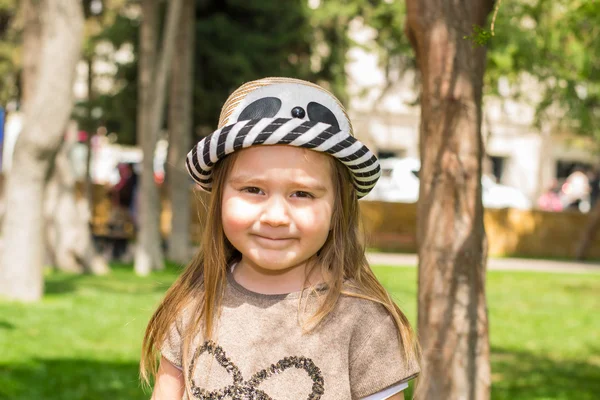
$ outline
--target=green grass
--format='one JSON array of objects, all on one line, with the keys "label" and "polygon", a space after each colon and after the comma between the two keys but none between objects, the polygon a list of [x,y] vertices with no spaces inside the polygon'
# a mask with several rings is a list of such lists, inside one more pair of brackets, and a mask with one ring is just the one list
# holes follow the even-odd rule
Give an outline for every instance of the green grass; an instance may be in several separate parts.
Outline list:
[{"label": "green grass", "polygon": [[[149,316],[166,289],[178,274],[178,268],[171,266],[165,271],[146,278],[136,277],[128,266],[115,266],[111,275],[106,277],[76,276],[59,273],[49,273],[46,280],[46,295],[43,301],[34,305],[0,302],[0,399],[23,400],[146,399],[150,396],[140,388],[137,369],[142,335]],[[494,400],[597,399],[600,392],[600,274],[578,275],[490,271],[488,275],[488,301],[490,316]],[[377,267],[375,271],[413,322],[416,316],[416,268]]]}]

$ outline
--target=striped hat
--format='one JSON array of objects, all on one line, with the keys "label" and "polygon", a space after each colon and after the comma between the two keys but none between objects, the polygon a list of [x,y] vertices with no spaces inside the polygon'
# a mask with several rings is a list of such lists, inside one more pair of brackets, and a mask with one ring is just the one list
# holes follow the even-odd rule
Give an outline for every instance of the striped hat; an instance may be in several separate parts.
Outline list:
[{"label": "striped hat", "polygon": [[330,92],[319,86],[310,82],[289,78],[266,78],[244,84],[230,95],[222,109],[219,124],[219,129],[201,140],[187,155],[186,168],[193,179],[206,191],[210,191],[212,186],[212,169],[218,161],[237,150],[258,145],[273,145],[286,144],[326,153],[336,158],[346,166],[352,174],[358,198],[364,197],[374,186],[380,175],[380,167],[376,156],[363,144],[354,138],[350,121],[342,105]]}]

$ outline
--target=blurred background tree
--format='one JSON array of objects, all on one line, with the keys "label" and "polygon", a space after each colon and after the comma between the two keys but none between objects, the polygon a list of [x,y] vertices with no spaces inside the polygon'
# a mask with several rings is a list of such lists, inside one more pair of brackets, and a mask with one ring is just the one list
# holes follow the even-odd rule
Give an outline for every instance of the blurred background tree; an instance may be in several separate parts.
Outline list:
[{"label": "blurred background tree", "polygon": [[194,87],[195,12],[196,0],[184,0],[183,9],[180,17],[179,28],[175,44],[177,56],[172,62],[172,77],[169,90],[170,94],[168,118],[169,134],[169,143],[166,170],[168,193],[170,199],[171,215],[171,229],[168,239],[168,259],[183,264],[188,263],[191,252],[190,227],[190,205],[189,176],[185,170],[181,168],[180,161],[184,159],[191,147],[191,138],[194,105],[193,101]]},{"label": "blurred background tree", "polygon": [[44,0],[36,3],[26,0],[21,3],[25,24],[23,55],[25,72],[21,96],[24,101],[24,126],[15,145],[11,172],[4,187],[5,213],[2,232],[3,248],[0,263],[0,294],[10,299],[18,299],[24,301],[36,301],[42,297],[44,288],[43,272],[45,251],[44,234],[44,192],[54,166],[54,161],[63,141],[72,106],[72,93],[76,64],[79,59],[81,43],[83,38],[83,14],[80,2],[57,0]]}]

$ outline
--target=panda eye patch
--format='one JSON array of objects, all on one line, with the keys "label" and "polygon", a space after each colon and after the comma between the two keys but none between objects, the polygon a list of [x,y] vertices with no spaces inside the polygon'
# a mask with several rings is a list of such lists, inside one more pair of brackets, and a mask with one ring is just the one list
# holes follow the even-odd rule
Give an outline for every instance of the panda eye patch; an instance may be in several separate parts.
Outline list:
[{"label": "panda eye patch", "polygon": [[275,97],[266,97],[257,100],[245,107],[238,117],[238,121],[242,121],[254,119],[268,118],[272,118],[277,114],[280,109],[282,104],[281,100]]},{"label": "panda eye patch", "polygon": [[333,112],[326,107],[319,103],[315,102],[310,102],[307,106],[307,111],[309,120],[316,122],[320,122],[328,124],[340,130],[339,124]]}]

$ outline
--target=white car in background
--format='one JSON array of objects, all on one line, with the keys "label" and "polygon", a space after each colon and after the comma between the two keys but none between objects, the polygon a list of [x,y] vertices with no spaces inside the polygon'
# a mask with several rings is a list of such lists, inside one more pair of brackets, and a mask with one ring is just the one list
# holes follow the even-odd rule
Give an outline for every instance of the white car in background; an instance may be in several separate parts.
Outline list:
[{"label": "white car in background", "polygon": [[[371,192],[364,199],[368,201],[379,201],[413,203],[418,200],[420,183],[419,178],[420,160],[416,158],[389,158],[380,160],[381,176],[378,182]],[[530,209],[532,205],[530,200],[519,190],[509,186],[498,184],[491,177],[484,175],[482,179],[482,200],[485,208],[503,208]]]},{"label": "white car in background", "polygon": [[381,176],[373,189],[364,199],[381,201],[394,202],[414,203],[418,200],[420,183],[418,175],[420,168],[420,160],[413,158],[387,158],[380,160]]}]

